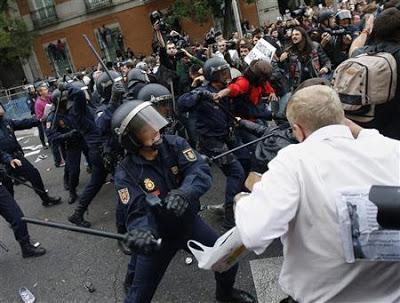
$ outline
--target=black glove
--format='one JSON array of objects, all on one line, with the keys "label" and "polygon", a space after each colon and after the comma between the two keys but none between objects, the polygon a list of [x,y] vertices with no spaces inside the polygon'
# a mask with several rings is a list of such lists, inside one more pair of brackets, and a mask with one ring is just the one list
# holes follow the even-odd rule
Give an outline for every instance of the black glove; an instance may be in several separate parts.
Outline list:
[{"label": "black glove", "polygon": [[136,252],[141,253],[147,255],[152,254],[160,248],[160,244],[155,238],[151,231],[144,229],[138,228],[132,230],[127,233],[125,241],[129,248]]},{"label": "black glove", "polygon": [[126,93],[126,90],[122,82],[120,81],[118,81],[113,84],[111,92],[111,103],[116,105],[120,105],[122,100],[123,95]]},{"label": "black glove", "polygon": [[116,165],[116,160],[113,154],[109,152],[106,152],[102,154],[103,163],[104,167],[108,172],[113,173],[115,169]]},{"label": "black glove", "polygon": [[176,217],[180,217],[184,214],[187,209],[189,205],[189,202],[186,196],[182,191],[178,190],[171,190],[167,195],[164,200],[166,207],[167,211],[169,211],[173,213]]}]

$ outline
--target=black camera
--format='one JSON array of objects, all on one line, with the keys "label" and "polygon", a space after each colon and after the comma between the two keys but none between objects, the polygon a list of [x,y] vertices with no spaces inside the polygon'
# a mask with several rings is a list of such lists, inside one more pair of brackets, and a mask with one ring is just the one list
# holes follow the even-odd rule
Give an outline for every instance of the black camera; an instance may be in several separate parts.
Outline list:
[{"label": "black camera", "polygon": [[352,32],[344,28],[341,28],[333,30],[329,28],[326,28],[324,31],[328,33],[332,36],[337,36],[350,35],[351,37],[352,33]]},{"label": "black camera", "polygon": [[211,45],[216,43],[216,40],[214,31],[213,29],[211,30],[206,34],[205,41],[208,44],[206,45]]},{"label": "black camera", "polygon": [[297,18],[303,16],[304,16],[304,15],[306,11],[305,7],[302,7],[302,6],[297,9],[292,11],[291,14],[292,18]]},{"label": "black camera", "polygon": [[154,11],[150,14],[150,20],[152,25],[158,24],[161,32],[166,32],[167,30],[167,23],[165,22],[163,14],[158,10]]}]

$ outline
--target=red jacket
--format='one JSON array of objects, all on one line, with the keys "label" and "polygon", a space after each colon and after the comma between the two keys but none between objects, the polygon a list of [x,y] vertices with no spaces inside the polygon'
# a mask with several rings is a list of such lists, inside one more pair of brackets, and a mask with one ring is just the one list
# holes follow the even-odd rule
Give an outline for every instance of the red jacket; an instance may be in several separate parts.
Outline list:
[{"label": "red jacket", "polygon": [[267,96],[275,92],[274,90],[268,81],[266,81],[264,87],[260,86],[255,87],[250,85],[249,81],[243,76],[240,76],[232,83],[227,86],[230,90],[230,97],[234,97],[245,94],[249,94],[249,99],[253,105],[257,105],[260,101],[262,95]]}]

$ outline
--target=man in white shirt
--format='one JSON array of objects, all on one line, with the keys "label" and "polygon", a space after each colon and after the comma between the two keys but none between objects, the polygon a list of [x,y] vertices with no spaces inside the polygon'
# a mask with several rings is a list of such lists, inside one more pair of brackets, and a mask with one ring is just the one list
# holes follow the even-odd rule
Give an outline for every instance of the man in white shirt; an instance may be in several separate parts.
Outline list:
[{"label": "man in white shirt", "polygon": [[382,136],[375,130],[360,129],[345,119],[339,98],[335,91],[327,86],[316,85],[302,89],[295,93],[288,104],[287,115],[299,144],[289,146],[281,150],[269,164],[269,169],[255,185],[252,193],[238,201],[236,209],[236,223],[244,245],[249,249],[261,254],[275,238],[282,237],[284,259],[279,281],[282,289],[296,302],[400,302],[400,262],[375,262],[357,261],[351,264],[346,263],[339,231],[335,200],[335,193],[348,186],[394,185],[398,186],[400,182],[400,142]]}]

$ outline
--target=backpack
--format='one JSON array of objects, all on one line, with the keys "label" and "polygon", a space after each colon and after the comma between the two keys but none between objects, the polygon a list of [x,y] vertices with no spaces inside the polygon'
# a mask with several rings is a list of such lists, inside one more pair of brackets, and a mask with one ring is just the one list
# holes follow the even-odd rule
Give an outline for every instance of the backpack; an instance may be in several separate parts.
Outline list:
[{"label": "backpack", "polygon": [[347,59],[336,68],[333,78],[333,87],[338,93],[344,109],[347,116],[356,121],[361,122],[369,122],[374,119],[375,109],[375,105],[386,103],[392,100],[395,96],[397,84],[397,64],[393,55],[387,52],[373,52],[372,51]]}]

